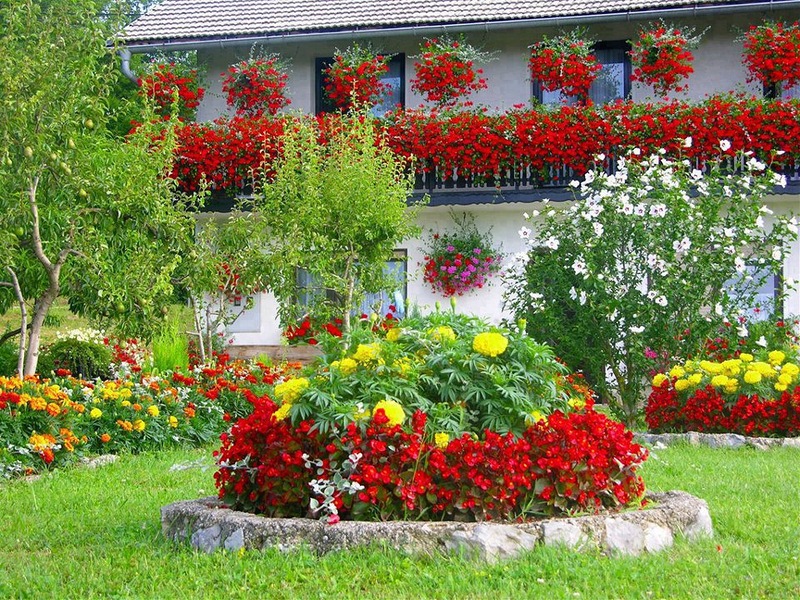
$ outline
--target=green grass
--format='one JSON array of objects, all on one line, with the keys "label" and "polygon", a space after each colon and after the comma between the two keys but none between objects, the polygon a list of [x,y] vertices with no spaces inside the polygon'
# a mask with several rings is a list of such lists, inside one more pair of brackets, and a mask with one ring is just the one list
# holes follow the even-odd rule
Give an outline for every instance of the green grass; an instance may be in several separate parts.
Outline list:
[{"label": "green grass", "polygon": [[[58,298],[49,312],[42,331],[42,343],[47,344],[55,341],[57,332],[90,327],[96,328],[84,318],[74,314],[70,311],[66,298]],[[8,331],[18,329],[20,325],[20,312],[17,305],[4,314],[0,315],[0,334]],[[32,308],[28,306],[28,320],[30,321],[32,314]],[[18,344],[18,338],[14,338],[14,342]]]},{"label": "green grass", "polygon": [[[675,447],[656,452],[644,470],[649,485],[653,490],[682,489],[708,500],[716,532],[716,539],[690,544],[681,539],[669,552],[636,558],[607,558],[596,553],[577,553],[553,548],[541,548],[518,560],[490,567],[453,557],[414,557],[376,548],[317,557],[307,553],[249,552],[242,555],[220,552],[208,555],[166,541],[160,536],[159,507],[170,502],[214,493],[210,451],[180,451],[122,457],[118,463],[96,470],[76,469],[48,474],[36,481],[0,484],[0,597],[5,598],[473,598],[792,598],[800,595],[800,450],[786,449],[762,451]],[[200,463],[208,466],[171,471],[171,465]]]}]

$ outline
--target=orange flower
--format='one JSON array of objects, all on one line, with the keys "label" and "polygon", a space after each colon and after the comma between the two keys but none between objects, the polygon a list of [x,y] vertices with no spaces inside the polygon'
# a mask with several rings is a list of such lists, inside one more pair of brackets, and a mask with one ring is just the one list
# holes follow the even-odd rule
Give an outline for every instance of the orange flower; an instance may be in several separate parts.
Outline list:
[{"label": "orange flower", "polygon": [[141,411],[142,409],[142,405],[138,403],[134,403],[133,405],[133,409],[136,411]]},{"label": "orange flower", "polygon": [[103,443],[108,443],[111,439],[111,438],[110,434],[106,433],[103,433],[100,437],[100,441]]},{"label": "orange flower", "polygon": [[55,403],[52,402],[47,404],[46,408],[46,412],[51,416],[55,417],[59,415],[61,411],[60,407]]}]

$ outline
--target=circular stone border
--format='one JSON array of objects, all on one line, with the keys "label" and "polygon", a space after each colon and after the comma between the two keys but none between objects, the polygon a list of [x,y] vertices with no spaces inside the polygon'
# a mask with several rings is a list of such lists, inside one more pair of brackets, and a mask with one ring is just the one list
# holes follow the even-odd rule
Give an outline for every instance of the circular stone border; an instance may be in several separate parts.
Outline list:
[{"label": "circular stone border", "polygon": [[787,447],[800,448],[800,437],[784,438],[750,437],[732,433],[711,434],[711,433],[689,432],[685,433],[665,433],[661,434],[649,433],[635,433],[634,440],[638,443],[645,443],[657,447],[683,443],[695,446],[703,445],[714,448],[731,448],[750,447],[762,450],[766,450],[776,447]]},{"label": "circular stone border", "polygon": [[266,549],[272,547],[285,551],[306,547],[317,554],[375,544],[411,553],[434,554],[438,552],[460,553],[489,562],[512,558],[539,545],[562,545],[577,550],[598,549],[609,555],[638,555],[644,552],[657,552],[672,546],[677,535],[693,540],[714,533],[706,502],[685,492],[648,493],[649,508],[642,510],[515,523],[488,522],[468,523],[445,521],[402,521],[384,522],[342,521],[334,525],[306,518],[270,518],[227,509],[216,497],[174,503],[161,508],[162,533],[168,540],[185,543],[208,553],[221,549],[230,551]]}]

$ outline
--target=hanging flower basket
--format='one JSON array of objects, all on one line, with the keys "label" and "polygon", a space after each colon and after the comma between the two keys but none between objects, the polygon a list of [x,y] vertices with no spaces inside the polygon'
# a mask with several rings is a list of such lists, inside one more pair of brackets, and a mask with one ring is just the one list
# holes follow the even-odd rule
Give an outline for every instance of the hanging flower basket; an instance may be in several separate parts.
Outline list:
[{"label": "hanging flower basket", "polygon": [[420,47],[420,55],[416,56],[415,71],[415,78],[411,80],[411,89],[423,96],[426,101],[433,103],[440,107],[449,107],[454,105],[461,99],[476,91],[487,88],[486,79],[482,77],[484,71],[474,66],[476,62],[486,62],[492,59],[492,55],[482,51],[465,42],[463,38],[456,40],[444,38],[426,40]]},{"label": "hanging flower basket", "polygon": [[800,83],[800,25],[797,21],[789,25],[780,22],[774,23],[768,22],[759,26],[753,26],[743,36],[744,51],[743,56],[743,61],[749,72],[748,80],[759,82],[767,87],[778,86],[792,87]]},{"label": "hanging flower basket", "polygon": [[694,36],[694,28],[678,28],[667,25],[662,21],[654,26],[642,29],[637,40],[633,41],[630,56],[633,70],[631,79],[653,87],[657,95],[664,96],[670,92],[684,92],[687,87],[684,81],[693,71],[692,63],[694,59],[692,51],[698,47],[702,34]]},{"label": "hanging flower basket", "polygon": [[465,213],[462,217],[453,216],[457,229],[443,233],[436,233],[432,231],[425,248],[424,269],[424,279],[434,291],[447,297],[464,294],[473,290],[483,288],[491,277],[500,270],[503,256],[499,249],[494,246],[490,233],[481,233],[474,224],[474,217]]},{"label": "hanging flower basket", "polygon": [[543,89],[551,92],[560,91],[563,96],[576,98],[580,103],[589,103],[589,91],[601,67],[591,49],[593,42],[585,37],[583,30],[577,29],[551,39],[546,36],[542,40],[530,46],[531,54],[529,61],[529,66],[532,79],[539,82]]},{"label": "hanging flower basket", "polygon": [[324,88],[327,95],[336,106],[343,110],[347,110],[354,106],[375,106],[390,87],[381,81],[381,77],[389,71],[388,63],[392,56],[374,53],[371,48],[353,44],[343,52],[337,50],[333,63],[324,70]]},{"label": "hanging flower basket", "polygon": [[286,83],[288,78],[287,67],[275,54],[266,57],[254,58],[232,65],[224,75],[222,88],[229,106],[233,107],[239,115],[259,117],[265,114],[274,115],[281,109],[289,105],[290,101],[285,94]]},{"label": "hanging flower basket", "polygon": [[166,118],[174,111],[180,120],[193,120],[197,108],[204,95],[204,89],[198,86],[198,71],[178,63],[153,63],[149,68],[148,73],[139,78],[139,93],[148,98],[154,103],[156,113],[160,116]]}]

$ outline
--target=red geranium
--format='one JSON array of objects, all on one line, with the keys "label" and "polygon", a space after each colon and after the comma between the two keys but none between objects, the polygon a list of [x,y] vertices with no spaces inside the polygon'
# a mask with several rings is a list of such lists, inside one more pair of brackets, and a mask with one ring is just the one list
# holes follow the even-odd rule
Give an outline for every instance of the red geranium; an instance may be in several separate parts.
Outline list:
[{"label": "red geranium", "polygon": [[193,120],[196,109],[204,95],[204,89],[198,86],[197,71],[177,63],[155,63],[150,65],[148,73],[139,78],[138,83],[140,87],[139,92],[154,103],[156,112],[159,116],[168,117],[175,109],[177,118],[183,120]]},{"label": "red geranium", "polygon": [[788,26],[782,22],[773,23],[769,22],[759,26],[752,26],[744,36],[744,48],[743,61],[749,72],[749,81],[757,81],[766,86],[784,85],[788,87],[792,87],[800,83],[800,24],[797,21]]},{"label": "red geranium", "polygon": [[415,65],[415,78],[411,80],[411,87],[428,101],[441,106],[453,106],[459,100],[475,91],[487,88],[486,78],[481,77],[484,70],[475,68],[474,62],[490,60],[489,56],[461,40],[439,39],[431,39],[424,42],[420,49],[421,53]]},{"label": "red geranium", "polygon": [[290,104],[290,100],[285,96],[285,89],[288,76],[286,67],[276,55],[243,61],[231,66],[224,75],[222,87],[227,96],[228,105],[234,107],[237,113],[255,117],[259,117],[265,114],[274,115],[282,108]]},{"label": "red geranium", "polygon": [[559,91],[565,96],[574,97],[584,104],[589,102],[589,90],[602,67],[591,50],[591,42],[584,38],[582,30],[576,30],[554,38],[543,37],[543,40],[530,46],[531,53],[529,64],[532,79],[539,82],[545,91]]},{"label": "red geranium", "polygon": [[382,82],[380,78],[389,71],[388,64],[391,57],[375,53],[357,44],[353,44],[343,52],[337,51],[333,61],[324,71],[324,89],[328,96],[338,108],[345,110],[355,106],[374,106],[388,90],[388,85]]},{"label": "red geranium", "polygon": [[630,56],[633,69],[631,79],[652,86],[658,95],[663,96],[671,91],[678,92],[684,91],[687,86],[681,82],[693,72],[692,63],[694,59],[691,50],[697,47],[701,36],[693,36],[693,28],[681,29],[670,27],[662,22],[654,27],[642,29],[637,40],[633,42]]}]

